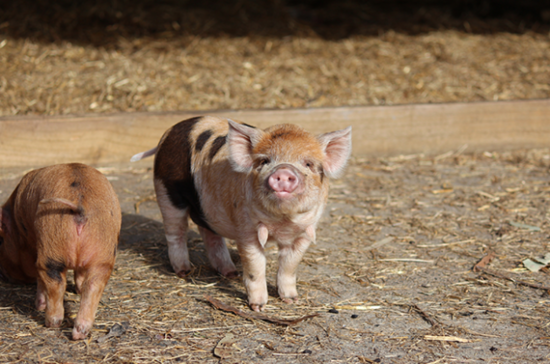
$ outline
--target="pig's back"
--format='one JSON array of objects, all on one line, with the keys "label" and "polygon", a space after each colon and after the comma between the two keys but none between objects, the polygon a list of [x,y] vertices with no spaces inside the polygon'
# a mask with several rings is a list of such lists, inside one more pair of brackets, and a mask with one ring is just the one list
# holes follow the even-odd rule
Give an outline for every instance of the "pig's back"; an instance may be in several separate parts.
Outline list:
[{"label": "pig's back", "polygon": [[172,205],[180,210],[189,209],[190,218],[198,225],[215,232],[215,228],[205,214],[203,207],[209,204],[201,201],[202,191],[209,182],[200,178],[207,170],[216,170],[216,175],[227,183],[231,183],[233,172],[227,158],[227,151],[226,138],[228,131],[228,125],[227,120],[214,117],[205,116],[185,120],[175,125],[165,133],[159,145],[155,158],[154,172],[156,180],[160,181],[164,187]]}]

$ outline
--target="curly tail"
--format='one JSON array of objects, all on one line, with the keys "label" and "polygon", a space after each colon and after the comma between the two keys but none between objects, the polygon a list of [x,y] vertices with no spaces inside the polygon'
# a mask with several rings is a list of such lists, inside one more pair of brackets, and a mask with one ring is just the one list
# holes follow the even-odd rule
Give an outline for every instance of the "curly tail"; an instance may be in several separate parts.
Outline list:
[{"label": "curly tail", "polygon": [[39,204],[45,204],[55,202],[61,203],[68,206],[70,208],[77,214],[83,217],[84,215],[84,209],[81,205],[77,205],[74,203],[66,199],[62,198],[51,198],[47,199],[44,199],[39,202]]},{"label": "curly tail", "polygon": [[86,223],[87,219],[84,212],[84,208],[80,205],[76,205],[76,204],[66,199],[62,198],[51,198],[47,199],[44,199],[39,202],[39,204],[45,204],[54,202],[61,203],[67,206],[75,212],[74,220],[77,227],[77,232],[80,236],[83,227]]}]

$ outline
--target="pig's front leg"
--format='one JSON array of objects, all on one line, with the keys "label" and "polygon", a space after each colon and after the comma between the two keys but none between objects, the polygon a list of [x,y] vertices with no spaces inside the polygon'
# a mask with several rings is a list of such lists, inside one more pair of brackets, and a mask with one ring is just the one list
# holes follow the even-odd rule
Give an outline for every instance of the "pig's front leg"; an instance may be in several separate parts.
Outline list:
[{"label": "pig's front leg", "polygon": [[255,240],[242,241],[238,241],[237,244],[243,267],[243,280],[248,296],[248,300],[250,308],[257,312],[263,311],[268,300],[268,296],[266,278],[266,259],[264,249],[260,243],[254,239]]},{"label": "pig's front leg", "polygon": [[291,303],[296,302],[298,295],[296,287],[296,278],[297,268],[305,252],[309,246],[311,241],[306,238],[300,237],[290,244],[279,243],[279,266],[277,276],[277,285],[280,298],[286,303]]}]

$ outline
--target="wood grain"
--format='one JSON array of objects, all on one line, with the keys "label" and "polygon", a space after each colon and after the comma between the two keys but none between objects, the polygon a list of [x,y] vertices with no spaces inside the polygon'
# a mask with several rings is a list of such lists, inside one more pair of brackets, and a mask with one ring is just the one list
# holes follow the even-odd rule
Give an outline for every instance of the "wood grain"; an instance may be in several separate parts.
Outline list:
[{"label": "wood grain", "polygon": [[193,112],[94,114],[81,116],[21,117],[0,117],[0,168],[24,166],[39,166],[76,161],[95,165],[104,163],[125,162],[134,154],[154,147],[165,130],[173,124],[190,117],[200,115],[215,115],[243,121],[262,128],[279,123],[295,123],[314,133],[321,133],[349,126],[353,126],[353,155],[358,156],[382,156],[419,153],[432,154],[456,150],[467,145],[467,151],[500,150],[548,147],[550,138],[550,100],[536,100],[469,103],[403,105],[273,110],[256,110]]}]

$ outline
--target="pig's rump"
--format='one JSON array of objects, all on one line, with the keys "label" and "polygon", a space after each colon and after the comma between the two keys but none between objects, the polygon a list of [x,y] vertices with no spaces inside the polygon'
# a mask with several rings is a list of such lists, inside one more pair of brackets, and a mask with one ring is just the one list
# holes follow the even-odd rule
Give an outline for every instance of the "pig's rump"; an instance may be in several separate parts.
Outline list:
[{"label": "pig's rump", "polygon": [[18,232],[27,238],[20,242],[27,250],[36,251],[36,265],[63,267],[67,269],[84,269],[92,263],[112,264],[118,241],[118,232],[120,225],[120,209],[112,187],[101,173],[94,169],[77,164],[70,165],[58,165],[31,172],[21,182],[14,200],[12,216],[17,217]]}]

